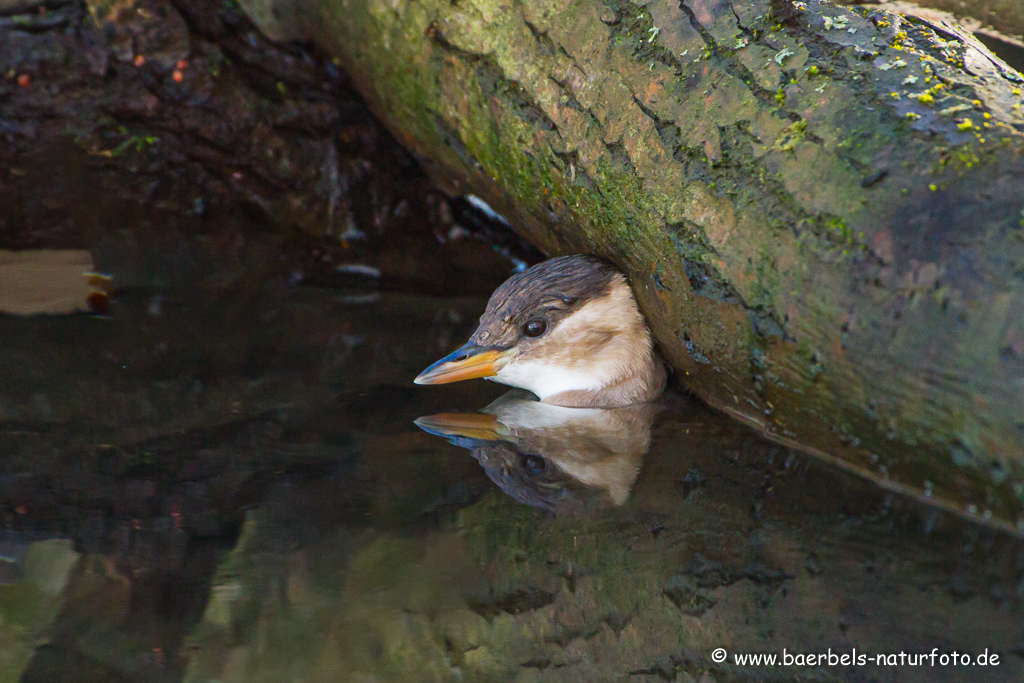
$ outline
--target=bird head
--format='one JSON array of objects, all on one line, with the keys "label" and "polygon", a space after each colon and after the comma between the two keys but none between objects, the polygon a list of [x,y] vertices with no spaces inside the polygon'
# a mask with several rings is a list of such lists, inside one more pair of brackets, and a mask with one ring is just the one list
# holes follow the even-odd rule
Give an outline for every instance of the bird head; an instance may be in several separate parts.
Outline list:
[{"label": "bird head", "polygon": [[[481,377],[531,391],[544,401],[565,405],[625,405],[654,398],[664,386],[664,371],[654,354],[651,338],[626,278],[610,264],[595,257],[578,255],[551,259],[513,276],[499,287],[491,297],[477,329],[466,344],[427,368],[414,380],[418,384],[440,384]],[[632,386],[640,375],[648,378],[646,389]]]}]

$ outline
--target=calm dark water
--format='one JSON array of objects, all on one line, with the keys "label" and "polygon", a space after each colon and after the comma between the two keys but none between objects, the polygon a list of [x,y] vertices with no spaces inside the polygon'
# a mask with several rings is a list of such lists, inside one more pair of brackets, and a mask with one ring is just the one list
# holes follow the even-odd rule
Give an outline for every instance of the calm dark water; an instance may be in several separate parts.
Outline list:
[{"label": "calm dark water", "polygon": [[[109,316],[3,317],[0,329],[0,681],[761,681],[1024,681],[1024,549],[1020,541],[878,490],[865,481],[765,440],[687,397],[674,395],[655,408],[626,411],[560,411],[503,398],[505,387],[481,381],[438,387],[412,386],[415,373],[466,339],[486,301],[483,297],[443,298],[363,287],[346,289],[311,288],[282,277],[268,285],[124,291]],[[827,655],[821,666],[737,665],[734,654]],[[913,666],[891,657],[933,653],[958,656],[958,664]],[[873,657],[862,665],[828,665],[828,653]],[[967,667],[959,657],[987,653],[999,664]]]}]

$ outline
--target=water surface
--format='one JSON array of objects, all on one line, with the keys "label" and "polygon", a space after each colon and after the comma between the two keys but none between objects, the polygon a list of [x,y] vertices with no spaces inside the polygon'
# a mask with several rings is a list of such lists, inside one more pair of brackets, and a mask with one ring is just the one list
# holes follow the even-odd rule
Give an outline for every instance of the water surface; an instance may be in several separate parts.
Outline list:
[{"label": "water surface", "polygon": [[[506,392],[502,386],[480,381],[416,388],[410,379],[469,335],[486,301],[480,296],[445,298],[377,288],[312,288],[281,277],[267,286],[123,291],[110,316],[6,317],[0,326],[0,644],[0,680],[293,681],[717,681],[780,680],[923,681],[1024,681],[1024,550],[1018,540],[880,490],[868,482],[770,442],[685,396],[672,395],[656,410],[592,420],[533,414],[531,406],[477,413]],[[994,653],[998,666],[738,666],[734,653],[851,653]],[[716,647],[729,653],[725,663],[712,660]]]}]

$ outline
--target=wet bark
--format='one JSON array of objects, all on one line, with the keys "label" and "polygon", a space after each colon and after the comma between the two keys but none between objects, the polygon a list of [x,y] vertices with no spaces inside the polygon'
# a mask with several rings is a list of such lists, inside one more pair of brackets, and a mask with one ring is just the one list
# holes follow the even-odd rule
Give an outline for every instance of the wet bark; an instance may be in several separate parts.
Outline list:
[{"label": "wet bark", "polygon": [[779,437],[819,450],[877,479],[935,493],[967,484],[977,496],[965,511],[1020,522],[1024,457],[1024,147],[1021,78],[965,32],[875,10],[781,1],[591,2],[312,0],[256,0],[242,4],[274,38],[310,38],[336,55],[380,117],[453,191],[481,195],[548,254],[587,252],[609,257],[628,273],[660,345],[682,383],[715,405]]}]

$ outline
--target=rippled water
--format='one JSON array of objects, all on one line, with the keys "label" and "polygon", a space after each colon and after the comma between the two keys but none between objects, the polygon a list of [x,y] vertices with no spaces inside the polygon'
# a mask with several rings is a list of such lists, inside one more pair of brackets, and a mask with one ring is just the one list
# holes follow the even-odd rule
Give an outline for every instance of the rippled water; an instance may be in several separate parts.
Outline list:
[{"label": "rippled water", "polygon": [[[123,293],[110,316],[6,317],[0,325],[0,681],[443,681],[1024,680],[1024,549],[1019,541],[878,490],[865,481],[772,443],[680,394],[648,409],[574,411],[521,402],[499,385],[478,381],[440,387],[414,387],[415,373],[466,339],[486,301],[481,297],[440,298],[395,291],[305,288],[283,278],[274,286],[164,291],[136,289]],[[936,653],[998,654],[998,665],[739,666],[733,655]]]}]

